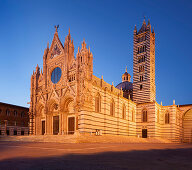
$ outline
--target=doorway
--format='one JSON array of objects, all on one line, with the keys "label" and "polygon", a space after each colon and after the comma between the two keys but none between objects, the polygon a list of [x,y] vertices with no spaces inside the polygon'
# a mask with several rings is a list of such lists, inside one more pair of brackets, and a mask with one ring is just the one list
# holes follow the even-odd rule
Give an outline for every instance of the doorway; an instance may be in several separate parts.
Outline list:
[{"label": "doorway", "polygon": [[58,135],[59,131],[59,116],[53,116],[53,135]]},{"label": "doorway", "polygon": [[42,121],[42,135],[46,134],[45,133],[45,121]]},{"label": "doorway", "polygon": [[74,134],[75,128],[75,117],[69,117],[68,120],[68,134]]},{"label": "doorway", "polygon": [[147,138],[147,129],[142,129],[142,138]]},{"label": "doorway", "polygon": [[189,110],[184,114],[183,119],[183,142],[188,143],[192,143],[192,109]]}]

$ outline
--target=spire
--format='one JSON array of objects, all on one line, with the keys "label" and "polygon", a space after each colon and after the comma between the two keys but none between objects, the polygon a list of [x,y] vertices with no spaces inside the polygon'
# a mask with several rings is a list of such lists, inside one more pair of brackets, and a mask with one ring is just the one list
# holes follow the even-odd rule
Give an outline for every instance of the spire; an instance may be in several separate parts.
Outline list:
[{"label": "spire", "polygon": [[85,40],[84,38],[82,44],[82,49],[86,49],[86,45]]},{"label": "spire", "polygon": [[146,24],[145,19],[145,15],[144,17],[143,24],[147,25]]},{"label": "spire", "polygon": [[69,36],[70,34],[70,26],[69,28]]},{"label": "spire", "polygon": [[153,34],[154,32],[154,26],[152,32]]},{"label": "spire", "polygon": [[136,30],[137,32],[136,24],[134,30]]},{"label": "spire", "polygon": [[49,49],[49,42],[47,42],[47,49]]},{"label": "spire", "polygon": [[150,25],[150,19],[148,19],[148,25]]},{"label": "spire", "polygon": [[127,71],[127,65],[125,71],[125,72],[122,76],[122,82],[128,82],[126,81],[130,82],[131,77],[129,73]]},{"label": "spire", "polygon": [[39,73],[39,69],[40,69],[37,63],[36,69],[36,73]]}]

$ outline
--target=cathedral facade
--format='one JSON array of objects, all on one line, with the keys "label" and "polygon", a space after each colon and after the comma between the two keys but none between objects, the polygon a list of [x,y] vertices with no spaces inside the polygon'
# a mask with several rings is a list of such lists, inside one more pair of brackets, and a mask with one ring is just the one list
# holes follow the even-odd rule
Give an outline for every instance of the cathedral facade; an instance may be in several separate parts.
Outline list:
[{"label": "cathedral facade", "polygon": [[66,37],[63,45],[58,36],[57,26],[51,46],[48,45],[44,52],[43,59],[43,71],[37,66],[31,77],[30,116],[30,134],[37,135],[55,135],[82,134],[86,133],[100,135],[117,135],[143,137],[143,138],[152,137],[159,137],[168,139],[174,142],[192,142],[192,105],[176,105],[174,100],[173,105],[165,106],[156,102],[155,67],[155,32],[151,28],[151,24],[144,21],[141,28],[137,31],[136,26],[133,34],[134,38],[133,51],[133,83],[130,81],[131,77],[127,70],[122,76],[122,82],[115,87],[113,84],[111,85],[104,81],[103,77],[99,78],[93,75],[93,55],[89,46],[88,48],[84,40],[75,57],[73,41],[70,32]]}]

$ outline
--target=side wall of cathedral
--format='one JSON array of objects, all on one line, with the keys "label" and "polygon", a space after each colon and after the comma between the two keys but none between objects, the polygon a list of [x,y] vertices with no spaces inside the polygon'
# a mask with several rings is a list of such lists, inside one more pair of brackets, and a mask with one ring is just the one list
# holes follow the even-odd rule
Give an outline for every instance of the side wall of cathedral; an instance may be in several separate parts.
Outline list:
[{"label": "side wall of cathedral", "polygon": [[[102,79],[96,78],[98,77],[93,76],[92,85],[92,94],[91,92],[92,98],[91,109],[90,111],[86,110],[84,110],[80,113],[79,118],[79,131],[82,133],[94,133],[98,131],[103,134],[134,136],[136,135],[136,104],[130,100],[127,99],[123,97],[123,91],[115,88],[114,86],[107,83]],[[97,98],[99,98],[99,103],[96,102]],[[98,106],[98,111],[97,108],[97,104]]]}]

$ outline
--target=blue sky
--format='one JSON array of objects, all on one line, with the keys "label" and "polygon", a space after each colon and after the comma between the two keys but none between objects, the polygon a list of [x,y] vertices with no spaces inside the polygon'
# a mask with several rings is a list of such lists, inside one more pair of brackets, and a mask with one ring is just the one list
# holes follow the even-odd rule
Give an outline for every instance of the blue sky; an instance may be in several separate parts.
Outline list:
[{"label": "blue sky", "polygon": [[63,44],[70,27],[72,37],[74,40],[75,50],[75,54],[84,37],[88,46],[90,46],[94,57],[94,74],[99,77],[103,76],[105,81],[111,84],[113,80],[116,86],[121,80],[121,76],[124,72],[127,64],[129,74],[133,74],[133,30],[135,25],[140,28],[145,15],[147,21],[149,18],[152,26],[154,27],[156,35],[156,77],[157,103],[163,101],[163,105],[171,105],[174,98],[177,104],[187,104],[192,103],[192,64],[191,42],[192,38],[192,1],[183,0],[179,1],[159,0],[130,1],[126,0],[71,0],[64,0],[60,1],[56,0],[49,1],[31,0],[0,0],[0,20],[1,24],[0,29],[0,79],[0,101],[23,106],[30,106],[26,103],[30,101],[30,77],[37,64],[42,68],[43,58],[43,53],[48,41],[51,44],[55,29],[53,26],[59,24],[59,37]]}]

